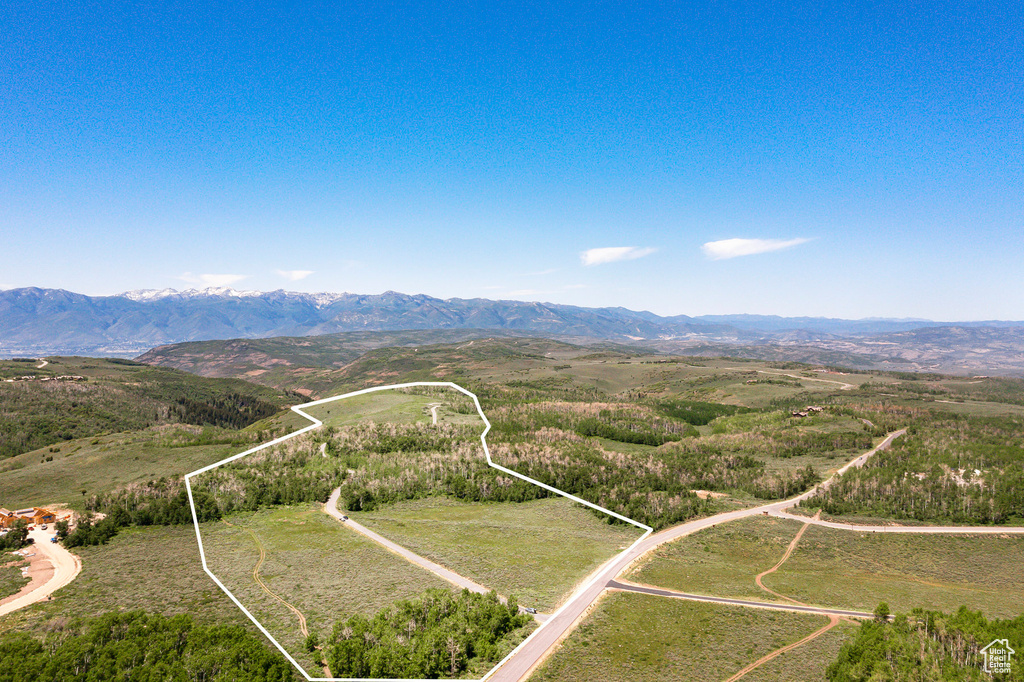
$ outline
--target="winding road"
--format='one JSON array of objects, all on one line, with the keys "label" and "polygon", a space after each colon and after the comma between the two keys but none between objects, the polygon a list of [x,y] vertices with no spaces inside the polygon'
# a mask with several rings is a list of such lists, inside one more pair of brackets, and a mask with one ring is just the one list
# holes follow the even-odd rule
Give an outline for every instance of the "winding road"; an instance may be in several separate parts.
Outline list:
[{"label": "winding road", "polygon": [[29,536],[35,541],[27,549],[37,555],[31,559],[33,564],[48,562],[52,568],[52,574],[39,584],[29,583],[23,590],[0,601],[0,617],[49,597],[52,593],[70,583],[82,570],[81,560],[62,546],[49,540],[55,533],[38,529],[30,532]]},{"label": "winding road", "polygon": [[827,480],[796,497],[752,508],[727,512],[681,524],[651,535],[594,572],[588,583],[574,595],[536,632],[484,679],[490,682],[519,682],[526,679],[592,609],[603,592],[608,589],[639,591],[671,597],[718,603],[862,618],[872,616],[858,612],[729,599],[631,586],[617,579],[636,562],[650,552],[664,544],[719,524],[759,515],[775,516],[828,527],[866,532],[939,533],[974,533],[979,534],[1024,533],[1024,528],[896,526],[865,526],[837,523],[788,514],[785,510],[810,497],[818,490],[827,489],[834,479],[852,467],[860,467],[874,454],[889,447],[894,440],[906,433],[905,428],[891,433],[877,446],[846,464]]}]

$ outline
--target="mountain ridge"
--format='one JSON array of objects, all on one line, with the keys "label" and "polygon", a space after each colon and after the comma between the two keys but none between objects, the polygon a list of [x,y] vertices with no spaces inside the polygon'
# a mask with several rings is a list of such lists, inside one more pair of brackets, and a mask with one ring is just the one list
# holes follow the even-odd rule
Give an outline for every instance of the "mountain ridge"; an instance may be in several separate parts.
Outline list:
[{"label": "mountain ridge", "polygon": [[134,355],[160,345],[192,341],[287,336],[314,336],[353,331],[387,331],[441,329],[489,329],[626,342],[701,340],[714,343],[747,344],[818,342],[930,328],[1024,327],[1024,322],[997,321],[948,323],[914,319],[851,319],[750,315],[660,316],[650,312],[617,307],[592,308],[544,302],[457,298],[441,299],[422,294],[408,294],[392,291],[376,294],[236,290],[231,288],[136,290],[110,296],[90,296],[60,289],[30,287],[0,291],[0,356],[69,354]]}]

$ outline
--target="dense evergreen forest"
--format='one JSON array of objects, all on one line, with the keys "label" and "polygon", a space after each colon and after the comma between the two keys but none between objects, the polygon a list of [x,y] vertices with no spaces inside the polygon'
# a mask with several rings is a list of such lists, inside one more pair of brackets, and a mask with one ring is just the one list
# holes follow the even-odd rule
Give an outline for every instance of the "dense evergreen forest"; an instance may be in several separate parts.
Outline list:
[{"label": "dense evergreen forest", "polygon": [[1011,620],[986,620],[980,612],[973,612],[964,607],[952,614],[918,609],[909,614],[898,615],[893,622],[872,621],[863,623],[854,638],[843,646],[836,660],[827,668],[826,677],[829,682],[925,682],[1024,681],[1024,667],[1019,659],[1013,660],[1010,673],[988,674],[982,671],[984,660],[981,650],[994,640],[1005,639],[1012,643],[1024,642],[1024,615]]},{"label": "dense evergreen forest", "polygon": [[1018,523],[1024,520],[1024,425],[1019,418],[969,417],[946,414],[926,418],[919,415],[907,435],[895,441],[890,449],[876,454],[863,468],[852,469],[826,489],[805,502],[805,506],[818,507],[831,514],[857,514],[942,523]]},{"label": "dense evergreen forest", "polygon": [[216,682],[290,682],[296,679],[293,667],[283,656],[268,647],[263,639],[238,626],[205,626],[194,623],[189,615],[180,615],[171,617],[134,611],[108,614],[94,618],[65,621],[38,638],[23,632],[7,632],[0,640],[0,682],[106,682],[114,680],[130,680],[134,682],[153,682],[169,680]]},{"label": "dense evergreen forest", "polygon": [[442,589],[431,589],[416,599],[399,601],[369,618],[357,615],[337,622],[325,649],[327,663],[335,677],[374,678],[424,678],[457,677],[473,663],[484,670],[493,666],[513,648],[510,644],[502,642],[503,638],[533,621],[528,615],[518,613],[516,598],[509,598],[507,605],[501,603],[495,592],[484,595],[464,590],[457,595]]}]

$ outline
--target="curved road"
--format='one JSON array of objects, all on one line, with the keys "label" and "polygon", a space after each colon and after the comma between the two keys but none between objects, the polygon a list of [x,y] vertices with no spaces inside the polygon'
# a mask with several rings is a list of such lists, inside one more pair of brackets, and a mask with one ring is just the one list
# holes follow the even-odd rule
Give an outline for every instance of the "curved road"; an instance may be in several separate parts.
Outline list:
[{"label": "curved road", "polygon": [[[718,524],[758,515],[769,515],[847,530],[913,533],[1024,533],[1024,528],[896,526],[866,526],[840,524],[787,514],[785,510],[812,496],[816,491],[826,489],[834,479],[852,467],[861,467],[874,453],[888,448],[895,439],[905,434],[906,430],[902,429],[891,433],[877,446],[846,464],[827,480],[796,497],[752,508],[728,512],[692,521],[652,534],[626,552],[597,570],[589,583],[570,598],[562,608],[551,617],[546,625],[529,638],[491,674],[484,678],[490,682],[518,682],[526,678],[591,609],[606,588],[623,589],[625,584],[614,580],[635,562],[661,545]],[[858,612],[779,605],[770,606],[762,602],[747,602],[694,595],[683,597],[677,592],[666,596],[779,609],[797,610],[830,615],[859,617],[872,616]],[[655,590],[651,594],[671,591]]]},{"label": "curved road", "polygon": [[34,561],[42,560],[50,563],[54,569],[53,575],[45,582],[26,593],[17,595],[0,605],[0,616],[2,616],[42,600],[71,582],[83,570],[80,558],[58,544],[49,542],[54,533],[40,530],[30,531],[30,536],[35,544],[28,546],[40,557],[33,557]]},{"label": "curved road", "polygon": [[905,433],[904,429],[889,434],[878,446],[848,463],[826,481],[796,497],[762,506],[728,512],[684,523],[651,535],[597,570],[589,582],[575,594],[537,631],[485,679],[491,682],[518,682],[526,678],[591,609],[602,593],[612,581],[639,559],[663,544],[719,524],[758,515],[779,513],[814,494],[815,490],[827,488],[833,479],[853,466],[861,466],[873,454],[889,447],[893,440]]}]

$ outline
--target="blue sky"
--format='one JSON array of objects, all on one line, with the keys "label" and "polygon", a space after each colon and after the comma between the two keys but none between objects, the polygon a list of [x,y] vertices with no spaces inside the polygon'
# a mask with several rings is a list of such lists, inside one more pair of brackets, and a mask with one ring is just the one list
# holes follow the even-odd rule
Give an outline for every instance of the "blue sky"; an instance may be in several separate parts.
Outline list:
[{"label": "blue sky", "polygon": [[851,317],[886,316],[943,319],[1024,319],[1024,6],[1019,2],[894,3],[734,2],[675,3],[310,3],[263,8],[254,3],[7,3],[0,33],[0,215],[3,249],[0,288],[41,286],[105,295],[131,289],[229,284],[242,289],[422,293],[443,297],[511,298],[650,310],[662,314],[746,313]]}]

